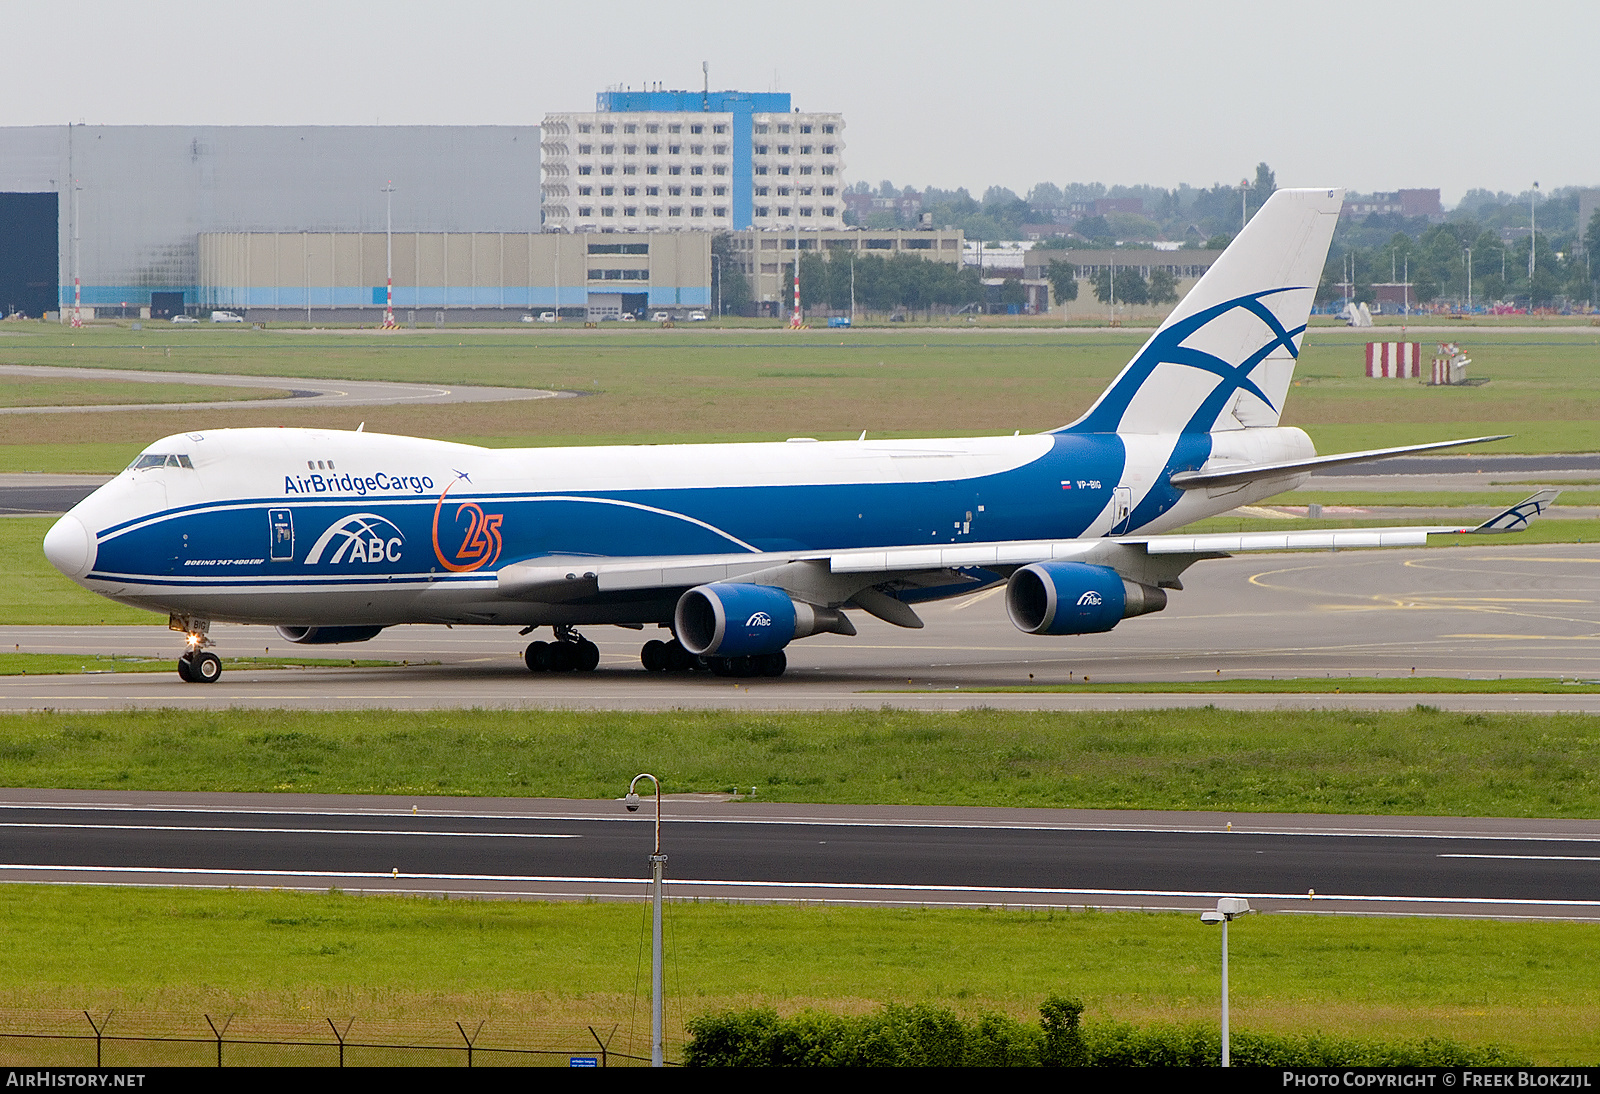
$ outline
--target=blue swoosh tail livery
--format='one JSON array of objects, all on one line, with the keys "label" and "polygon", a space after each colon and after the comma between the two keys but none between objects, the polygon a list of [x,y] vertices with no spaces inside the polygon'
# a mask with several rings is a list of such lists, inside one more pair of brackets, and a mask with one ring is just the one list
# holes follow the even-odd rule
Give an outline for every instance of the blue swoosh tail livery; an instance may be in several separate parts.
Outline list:
[{"label": "blue swoosh tail livery", "polygon": [[1040,635],[1091,634],[1161,608],[1189,564],[1240,550],[1423,543],[1429,532],[1499,531],[1525,526],[1554,496],[1541,493],[1479,528],[1385,529],[1214,536],[1168,535],[1187,523],[1294,488],[1315,468],[1437,447],[1419,446],[1317,457],[1306,433],[1278,423],[1343,194],[1338,190],[1279,190],[1081,419],[1043,435],[966,439],[493,450],[416,438],[302,428],[200,431],[164,438],[54,525],[43,544],[50,562],[78,583],[118,601],[163,612],[189,639],[178,668],[185,680],[214,681],[221,664],[206,648],[212,620],[271,624],[296,643],[355,642],[404,622],[554,628],[555,642],[533,641],[525,655],[532,670],[593,669],[599,653],[574,627],[607,624],[669,628],[640,653],[647,669],[781,675],[790,642],[817,633],[855,634],[850,612],[863,611],[900,626],[921,627],[914,605],[1003,583],[1009,616],[1022,631]]}]

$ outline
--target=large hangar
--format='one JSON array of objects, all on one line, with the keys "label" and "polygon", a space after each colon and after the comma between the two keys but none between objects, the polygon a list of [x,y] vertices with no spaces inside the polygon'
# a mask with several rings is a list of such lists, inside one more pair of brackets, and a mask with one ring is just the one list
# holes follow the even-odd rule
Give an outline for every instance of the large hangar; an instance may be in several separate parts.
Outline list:
[{"label": "large hangar", "polygon": [[600,320],[642,316],[655,309],[705,308],[710,305],[711,234],[707,232],[606,233],[516,232],[425,233],[396,231],[392,233],[202,233],[199,239],[200,307],[232,311],[250,319],[314,322],[377,322],[384,313],[392,247],[393,307],[400,323],[515,321],[527,313],[559,313],[562,318]]},{"label": "large hangar", "polygon": [[0,308],[32,316],[73,305],[75,273],[83,306],[101,312],[148,308],[158,318],[201,306],[199,238],[202,233],[273,232],[385,232],[389,198],[396,233],[528,233],[540,228],[540,129],[536,126],[233,127],[221,126],[67,126],[0,127]]}]

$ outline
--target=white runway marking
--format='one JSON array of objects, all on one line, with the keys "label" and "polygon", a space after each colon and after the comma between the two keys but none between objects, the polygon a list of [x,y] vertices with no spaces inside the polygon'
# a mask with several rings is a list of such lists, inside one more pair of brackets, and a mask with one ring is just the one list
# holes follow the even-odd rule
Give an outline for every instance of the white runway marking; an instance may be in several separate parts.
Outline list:
[{"label": "white runway marking", "polygon": [[1600,856],[1552,856],[1530,855],[1509,855],[1458,853],[1452,854],[1441,854],[1436,857],[1443,858],[1468,859],[1489,859],[1523,861],[1557,861],[1580,862],[1600,862]]},{"label": "white runway marking", "polygon": [[[1441,897],[1327,893],[1323,894],[1187,890],[974,886],[925,884],[895,884],[674,879],[675,887],[709,889],[736,898],[740,891],[768,894],[775,899],[804,899],[804,892],[898,894],[924,893],[960,897],[1036,898],[1099,897],[1213,901],[1221,896],[1241,896],[1254,901],[1286,901],[1305,905],[1351,903],[1401,906],[1453,904],[1489,909],[1512,907],[1600,909],[1600,900],[1562,900],[1473,897]],[[455,874],[355,871],[313,871],[0,864],[0,873],[24,872],[95,876],[118,874],[183,877],[332,879],[366,881],[392,880],[638,887],[645,879],[624,877],[570,877],[541,875]]]},{"label": "white runway marking", "polygon": [[549,839],[576,839],[581,837],[575,834],[551,834],[541,833],[404,830],[351,828],[337,829],[257,827],[236,826],[130,825],[104,824],[0,822],[0,828],[25,829],[105,830],[110,831],[147,832],[159,831],[302,835],[309,834],[346,835],[420,836]]}]

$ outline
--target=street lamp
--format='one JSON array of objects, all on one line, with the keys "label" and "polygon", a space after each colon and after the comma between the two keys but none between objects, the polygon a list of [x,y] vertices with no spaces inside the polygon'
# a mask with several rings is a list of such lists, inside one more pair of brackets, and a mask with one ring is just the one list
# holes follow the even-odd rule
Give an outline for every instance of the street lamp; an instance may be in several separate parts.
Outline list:
[{"label": "street lamp", "polygon": [[1468,247],[1464,249],[1466,260],[1466,264],[1467,310],[1469,314],[1472,310],[1472,249]]},{"label": "street lamp", "polygon": [[386,305],[382,328],[386,330],[396,329],[397,325],[394,318],[392,304],[392,195],[395,189],[389,180],[381,191],[386,194]]},{"label": "street lamp", "polygon": [[1201,921],[1207,924],[1222,924],[1221,998],[1221,1066],[1230,1067],[1228,953],[1228,923],[1240,916],[1249,914],[1252,910],[1245,898],[1220,898],[1215,911],[1202,912]]},{"label": "street lamp", "polygon": [[1530,287],[1529,310],[1532,311],[1532,282],[1535,271],[1536,234],[1535,203],[1539,189],[1539,183],[1534,181],[1530,196],[1530,248],[1528,272]]},{"label": "street lamp", "polygon": [[637,812],[641,801],[635,790],[639,780],[648,779],[654,785],[656,808],[654,851],[649,860],[652,865],[652,901],[653,905],[652,930],[652,1067],[664,1067],[663,1047],[662,968],[662,885],[663,867],[668,858],[661,851],[661,787],[658,779],[653,774],[641,773],[632,780],[624,801],[628,812]]},{"label": "street lamp", "polygon": [[83,188],[75,176],[71,181],[72,191],[72,253],[74,288],[71,327],[82,328],[81,307],[80,234],[79,229],[79,195]]}]

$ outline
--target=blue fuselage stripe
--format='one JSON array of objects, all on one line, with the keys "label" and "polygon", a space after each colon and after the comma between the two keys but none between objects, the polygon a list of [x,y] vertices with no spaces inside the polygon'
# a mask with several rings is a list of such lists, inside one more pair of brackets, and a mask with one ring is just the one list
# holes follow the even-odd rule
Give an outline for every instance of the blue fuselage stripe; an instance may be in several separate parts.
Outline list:
[{"label": "blue fuselage stripe", "polygon": [[[360,583],[386,584],[486,578],[508,563],[548,556],[630,557],[819,550],[1067,538],[1083,535],[1103,512],[1123,474],[1126,454],[1120,437],[1059,434],[1045,454],[1017,468],[993,474],[931,481],[518,493],[469,493],[453,488],[441,506],[435,496],[256,497],[177,507],[102,529],[91,578],[194,587]],[[934,474],[940,459],[936,456],[905,463]],[[1179,495],[1167,490],[1157,506],[1168,509]]]}]

